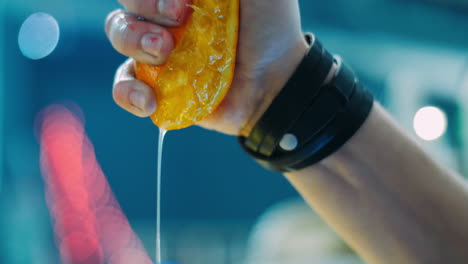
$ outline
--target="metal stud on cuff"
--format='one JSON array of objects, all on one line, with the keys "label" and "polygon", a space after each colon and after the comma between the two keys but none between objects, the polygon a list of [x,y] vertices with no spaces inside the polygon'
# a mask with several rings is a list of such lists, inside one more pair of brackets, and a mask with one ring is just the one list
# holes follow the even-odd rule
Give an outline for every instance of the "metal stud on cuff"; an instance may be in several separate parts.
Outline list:
[{"label": "metal stud on cuff", "polygon": [[288,151],[292,151],[296,149],[298,147],[299,143],[297,138],[295,135],[288,133],[283,136],[279,144],[279,145],[283,150]]}]

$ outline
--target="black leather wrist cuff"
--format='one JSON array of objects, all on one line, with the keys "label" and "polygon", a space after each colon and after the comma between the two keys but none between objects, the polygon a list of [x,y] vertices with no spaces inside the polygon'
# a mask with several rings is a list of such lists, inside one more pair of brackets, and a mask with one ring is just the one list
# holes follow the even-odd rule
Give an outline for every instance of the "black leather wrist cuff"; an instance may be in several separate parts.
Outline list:
[{"label": "black leather wrist cuff", "polygon": [[[334,57],[324,49],[320,43],[311,35],[305,35],[311,46],[309,51],[293,75],[257,123],[248,137],[239,137],[239,141],[245,151],[253,157],[263,166],[274,171],[286,172],[298,170],[315,164],[333,153],[346,143],[362,125],[370,113],[373,103],[373,97],[357,79],[351,69],[344,64],[339,57]],[[334,64],[338,67],[336,74],[328,84],[323,85],[329,74]]]}]

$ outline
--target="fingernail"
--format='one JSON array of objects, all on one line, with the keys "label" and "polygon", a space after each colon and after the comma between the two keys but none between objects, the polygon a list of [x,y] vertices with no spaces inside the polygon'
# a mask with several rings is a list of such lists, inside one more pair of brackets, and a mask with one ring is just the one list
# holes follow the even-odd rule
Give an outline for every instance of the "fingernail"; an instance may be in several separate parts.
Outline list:
[{"label": "fingernail", "polygon": [[154,100],[150,100],[147,105],[146,108],[147,113],[151,115],[152,114],[156,111],[156,102]]},{"label": "fingernail", "polygon": [[148,115],[149,115],[153,114],[156,110],[157,105],[154,99],[150,97],[151,98],[146,98],[145,93],[141,91],[137,90],[133,90],[130,94],[129,97],[130,103],[135,107],[142,113]]},{"label": "fingernail", "polygon": [[179,19],[182,14],[185,1],[183,0],[160,0],[158,8],[160,13],[164,16],[171,20],[176,21],[180,20]]},{"label": "fingernail", "polygon": [[141,44],[143,51],[153,56],[158,57],[160,56],[160,54],[163,42],[161,35],[154,33],[148,33],[143,36],[141,40]]},{"label": "fingernail", "polygon": [[141,91],[134,90],[130,92],[129,97],[130,103],[140,111],[143,113],[147,113],[146,109],[146,99],[144,93]]}]

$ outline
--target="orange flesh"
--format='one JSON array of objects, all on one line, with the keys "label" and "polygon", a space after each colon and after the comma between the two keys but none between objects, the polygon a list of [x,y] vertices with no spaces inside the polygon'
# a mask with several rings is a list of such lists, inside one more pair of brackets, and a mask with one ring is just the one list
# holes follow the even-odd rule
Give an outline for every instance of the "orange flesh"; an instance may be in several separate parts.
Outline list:
[{"label": "orange flesh", "polygon": [[152,87],[157,99],[157,110],[151,117],[152,121],[159,127],[169,130],[185,128],[198,122],[213,112],[224,98],[233,80],[237,45],[239,16],[239,0],[192,0],[192,13],[186,24],[182,27],[169,29],[174,37],[176,47],[164,65],[152,66],[136,62],[136,77]]}]

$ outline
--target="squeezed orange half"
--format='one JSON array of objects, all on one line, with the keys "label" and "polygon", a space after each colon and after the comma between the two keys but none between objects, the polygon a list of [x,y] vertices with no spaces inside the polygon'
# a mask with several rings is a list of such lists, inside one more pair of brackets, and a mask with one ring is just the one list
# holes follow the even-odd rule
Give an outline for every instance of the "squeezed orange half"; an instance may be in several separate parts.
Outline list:
[{"label": "squeezed orange half", "polygon": [[182,27],[168,29],[174,35],[175,48],[164,65],[152,66],[137,62],[135,67],[137,78],[152,87],[157,101],[157,109],[151,118],[156,125],[167,130],[180,129],[195,124],[213,112],[221,102],[227,93],[233,79],[235,64],[239,22],[239,0],[193,0],[190,6],[193,10],[187,21]]}]

